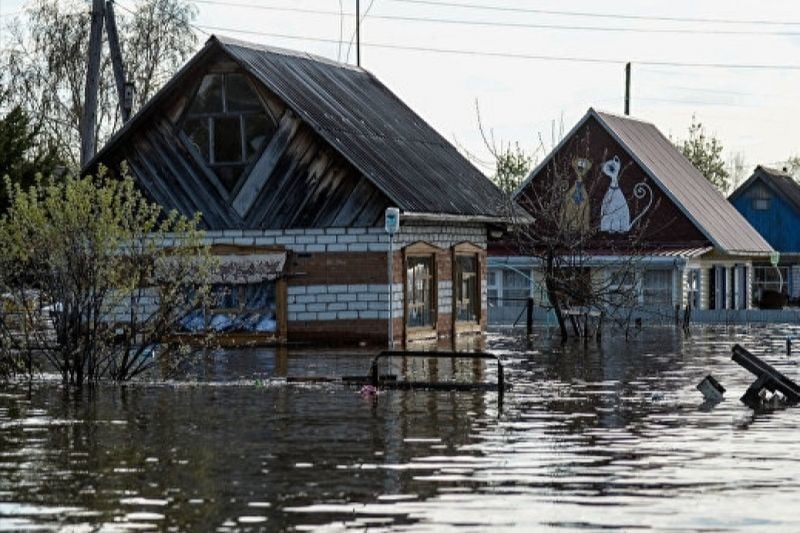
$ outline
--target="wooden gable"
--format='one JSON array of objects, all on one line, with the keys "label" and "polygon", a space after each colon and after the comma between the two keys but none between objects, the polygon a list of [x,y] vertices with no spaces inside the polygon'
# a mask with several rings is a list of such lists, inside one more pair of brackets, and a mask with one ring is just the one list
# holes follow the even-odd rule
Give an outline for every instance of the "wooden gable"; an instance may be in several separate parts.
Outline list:
[{"label": "wooden gable", "polygon": [[[175,209],[188,217],[200,211],[205,229],[276,229],[345,226],[373,226],[381,222],[385,208],[391,205],[387,197],[303,121],[279,98],[221,51],[214,51],[181,74],[164,98],[126,134],[125,142],[116,142],[103,154],[102,162],[116,172],[124,162],[147,196],[167,209]],[[243,156],[232,164],[213,161],[214,140],[210,149],[200,147],[186,123],[200,85],[210,76],[236,76],[246,80],[256,93],[265,118],[253,122],[265,140],[258,143],[256,152],[245,154],[247,137],[235,141]],[[241,124],[242,136],[247,127],[245,115],[239,112],[228,119],[228,134],[236,129],[229,125]],[[215,110],[200,114],[202,120],[209,119],[209,130],[214,132]],[[220,138],[220,142],[232,142],[231,138]],[[226,118],[220,111],[220,120]]]},{"label": "wooden gable", "polygon": [[[581,209],[581,222],[592,232],[596,231],[589,248],[600,250],[624,250],[627,245],[643,248],[667,249],[709,245],[710,241],[636,161],[631,154],[602,127],[594,117],[590,116],[571,132],[542,165],[536,169],[516,195],[518,203],[535,215],[540,199],[552,194],[551,189],[557,181],[563,189],[565,209]],[[636,243],[631,242],[636,233]]]}]

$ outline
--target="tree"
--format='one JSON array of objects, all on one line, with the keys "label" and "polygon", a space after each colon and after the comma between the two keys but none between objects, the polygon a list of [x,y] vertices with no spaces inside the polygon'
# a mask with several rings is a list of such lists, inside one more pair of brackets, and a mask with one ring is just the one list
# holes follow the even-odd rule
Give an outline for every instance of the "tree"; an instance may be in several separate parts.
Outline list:
[{"label": "tree", "polygon": [[[32,186],[38,173],[51,174],[61,161],[54,146],[48,145],[40,139],[39,129],[32,126],[29,116],[21,107],[16,106],[0,119],[0,177],[8,176],[12,184],[18,184],[25,188]],[[6,187],[1,187],[0,192],[0,213],[4,212],[8,205],[8,199]]]},{"label": "tree", "polygon": [[[54,146],[73,168],[77,168],[80,148],[80,125],[82,120],[90,14],[84,2],[77,0],[36,0],[26,11],[25,22],[13,21],[7,26],[8,46],[0,54],[4,85],[13,89],[7,93],[11,103],[22,107],[30,117],[37,117],[36,126],[48,146]],[[196,46],[197,39],[190,26],[197,10],[187,0],[143,0],[132,12],[118,18],[118,27],[126,78],[136,83],[138,101],[147,101],[183,63]],[[109,56],[105,53],[101,62],[96,136],[99,147],[121,124],[115,84]]]},{"label": "tree", "polygon": [[60,373],[65,384],[81,384],[107,378],[117,381],[129,380],[159,363],[166,376],[180,369],[196,352],[176,340],[166,342],[177,331],[181,318],[202,304],[208,292],[208,278],[214,263],[197,227],[198,218],[189,220],[175,212],[166,213],[143,197],[130,178],[116,180],[102,173],[97,177],[72,178],[40,182],[27,190],[17,185],[11,187],[10,208],[0,219],[0,292],[5,300],[0,316],[0,359],[8,370],[26,367],[29,374],[38,353]]},{"label": "tree", "polygon": [[521,185],[533,166],[535,153],[531,155],[523,149],[518,142],[506,143],[496,140],[492,129],[487,131],[484,127],[481,117],[479,105],[476,99],[475,107],[478,126],[484,145],[493,159],[494,171],[490,179],[504,192],[510,195]]},{"label": "tree", "polygon": [[724,194],[730,187],[730,178],[722,155],[723,147],[717,137],[712,134],[707,134],[704,125],[693,115],[687,138],[678,142],[677,146],[688,160],[713,184]]},{"label": "tree", "polygon": [[514,192],[522,183],[527,176],[531,169],[533,164],[533,157],[526,152],[520,147],[519,143],[514,143],[501,146],[500,150],[495,152],[495,172],[492,179],[499,188],[509,194]]},{"label": "tree", "polygon": [[[516,205],[509,204],[508,215],[513,222],[513,244],[519,254],[536,259],[544,291],[554,312],[563,338],[568,338],[567,318],[571,321],[576,335],[585,335],[577,323],[575,315],[566,315],[567,310],[581,309],[583,313],[606,317],[627,331],[638,300],[645,238],[648,234],[648,220],[642,216],[657,208],[653,203],[653,191],[645,181],[634,185],[631,207],[641,214],[627,217],[626,228],[615,228],[619,232],[604,232],[600,223],[602,209],[610,209],[613,216],[613,202],[607,201],[602,193],[608,188],[607,174],[601,172],[600,161],[592,162],[589,153],[589,141],[587,137],[573,139],[564,151],[572,155],[567,159],[552,158],[534,181],[517,196],[517,203],[533,220],[520,216]],[[589,265],[594,250],[601,250],[603,255],[614,258],[601,268]],[[615,172],[621,180],[626,169],[616,160]],[[602,203],[588,200],[602,198]],[[609,162],[605,154],[601,161]],[[602,330],[598,324],[597,334]]]}]

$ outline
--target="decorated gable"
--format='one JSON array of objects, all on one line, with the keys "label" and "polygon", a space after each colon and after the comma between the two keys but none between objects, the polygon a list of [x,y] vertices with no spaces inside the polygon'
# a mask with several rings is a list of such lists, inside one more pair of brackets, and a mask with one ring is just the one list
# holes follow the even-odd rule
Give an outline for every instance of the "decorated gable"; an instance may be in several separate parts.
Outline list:
[{"label": "decorated gable", "polygon": [[633,154],[617,140],[590,113],[532,173],[517,193],[516,198],[519,204],[533,215],[542,231],[565,231],[588,235],[588,248],[600,250],[618,249],[632,246],[663,249],[710,245],[707,237],[673,200],[672,195],[639,164]]}]

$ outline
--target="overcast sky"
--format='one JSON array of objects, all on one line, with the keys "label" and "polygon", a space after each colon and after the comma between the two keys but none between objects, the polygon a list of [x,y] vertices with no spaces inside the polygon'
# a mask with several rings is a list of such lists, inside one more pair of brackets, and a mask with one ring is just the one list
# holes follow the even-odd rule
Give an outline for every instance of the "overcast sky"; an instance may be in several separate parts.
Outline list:
[{"label": "overcast sky", "polygon": [[[800,102],[800,9],[796,1],[673,0],[669,1],[437,0],[375,0],[362,24],[362,64],[446,137],[483,159],[487,159],[478,131],[474,102],[478,101],[485,126],[493,130],[497,140],[516,141],[533,150],[541,138],[550,145],[554,120],[568,130],[590,107],[622,113],[625,61],[633,62],[631,115],[654,122],[665,134],[683,137],[693,114],[723,141],[727,154],[742,152],[750,166],[760,163],[776,165],[790,155],[800,153]],[[282,47],[298,49],[344,61],[354,26],[355,0],[212,0],[196,3],[199,12],[195,24],[206,31]],[[647,62],[795,66],[791,68],[744,69],[654,65]],[[0,12],[11,13],[25,4],[19,0],[0,0]],[[594,62],[502,57],[508,55],[604,60],[608,62]],[[484,55],[435,52],[430,49],[477,52]],[[136,0],[116,0],[122,6],[132,6]],[[419,49],[393,49],[374,45],[389,45]],[[361,0],[362,16],[371,0]],[[718,20],[714,22],[678,20],[683,18]],[[355,49],[350,49],[349,62],[355,63]]]}]

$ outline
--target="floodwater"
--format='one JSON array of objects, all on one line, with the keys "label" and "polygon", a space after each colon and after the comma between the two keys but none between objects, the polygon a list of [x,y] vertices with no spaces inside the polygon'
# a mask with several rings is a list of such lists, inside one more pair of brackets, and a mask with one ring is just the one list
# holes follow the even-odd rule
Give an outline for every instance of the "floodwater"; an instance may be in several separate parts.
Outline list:
[{"label": "floodwater", "polygon": [[[367,374],[368,353],[250,350],[219,355],[196,382],[102,387],[94,393],[67,396],[56,383],[0,387],[0,530],[66,529],[75,531],[152,529],[193,530],[319,530],[472,531],[608,529],[800,531],[800,407],[754,413],[738,400],[753,377],[730,360],[730,347],[737,341],[761,355],[791,378],[798,379],[800,355],[786,357],[784,339],[798,329],[772,328],[696,329],[688,339],[672,328],[646,330],[628,342],[608,334],[601,344],[571,341],[562,347],[543,330],[531,344],[498,331],[489,335],[485,347],[501,356],[513,388],[505,393],[501,407],[496,391],[384,391],[372,397],[338,383],[289,383],[275,377]],[[695,385],[710,372],[727,388],[726,399],[715,405],[705,404]],[[496,378],[489,363],[479,376],[489,383]]]}]

